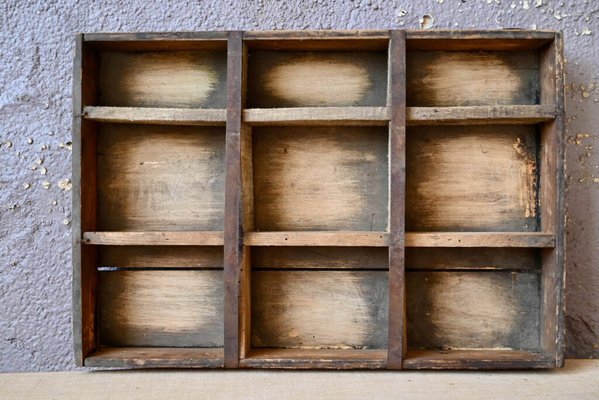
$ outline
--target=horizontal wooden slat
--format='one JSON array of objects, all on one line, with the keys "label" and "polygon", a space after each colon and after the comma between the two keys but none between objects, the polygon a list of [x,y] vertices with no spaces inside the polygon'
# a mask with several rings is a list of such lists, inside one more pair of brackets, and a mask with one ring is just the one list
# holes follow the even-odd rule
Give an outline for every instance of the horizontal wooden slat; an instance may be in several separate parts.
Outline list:
[{"label": "horizontal wooden slat", "polygon": [[424,351],[409,351],[403,365],[404,369],[510,369],[533,368],[555,368],[555,363],[542,354],[528,351],[498,350],[426,350]]},{"label": "horizontal wooden slat", "polygon": [[534,124],[554,119],[556,115],[556,110],[554,106],[542,105],[517,105],[513,106],[475,106],[453,107],[407,107],[407,117],[408,125],[414,126],[419,125],[452,124],[468,125],[477,124]]},{"label": "horizontal wooden slat", "polygon": [[226,109],[197,109],[175,108],[122,107],[94,106],[84,107],[83,118],[100,122],[121,123],[155,124],[182,125],[224,125],[226,120]]},{"label": "horizontal wooden slat", "polygon": [[222,246],[224,243],[224,236],[222,231],[180,231],[176,232],[83,232],[83,243],[95,245],[174,245],[197,246]]},{"label": "horizontal wooden slat", "polygon": [[384,232],[348,232],[340,231],[328,232],[323,231],[319,232],[251,232],[245,234],[244,244],[250,246],[350,246],[379,247],[387,246],[388,242],[388,234]]},{"label": "horizontal wooden slat", "polygon": [[532,232],[460,232],[413,233],[406,233],[406,247],[547,247],[549,248],[555,245],[555,234]]},{"label": "horizontal wooden slat", "polygon": [[298,107],[296,108],[278,108],[256,109],[248,109],[243,112],[244,122],[254,125],[366,125],[385,125],[389,119],[387,107]]},{"label": "horizontal wooden slat", "polygon": [[[555,243],[555,234],[535,232],[435,232],[418,233],[406,233],[406,247],[553,247]],[[249,232],[245,236],[244,244],[251,246],[350,246],[383,247],[388,245],[388,232],[350,232],[338,231],[316,232]]]},{"label": "horizontal wooden slat", "polygon": [[262,349],[252,349],[248,357],[240,360],[241,367],[260,368],[307,369],[317,368],[320,369],[377,369],[384,368],[386,364],[387,351],[383,350],[343,349],[287,349],[266,348]]},{"label": "horizontal wooden slat", "polygon": [[190,368],[219,368],[223,366],[223,348],[166,348],[144,347],[123,347],[115,348],[108,347],[101,348],[93,353],[85,359],[85,367],[114,368],[179,368],[183,367]]},{"label": "horizontal wooden slat", "polygon": [[[407,107],[407,121],[410,126],[441,124],[533,124],[554,119],[556,114],[555,107],[542,105],[521,105],[515,106],[427,107]],[[388,107],[299,107],[292,108],[246,109],[243,113],[244,122],[257,126],[282,125],[385,125],[390,117]],[[87,119],[100,122],[179,125],[224,125],[226,118],[226,110],[220,109],[149,108],[143,107],[119,107],[89,106],[84,108],[83,116]]]}]

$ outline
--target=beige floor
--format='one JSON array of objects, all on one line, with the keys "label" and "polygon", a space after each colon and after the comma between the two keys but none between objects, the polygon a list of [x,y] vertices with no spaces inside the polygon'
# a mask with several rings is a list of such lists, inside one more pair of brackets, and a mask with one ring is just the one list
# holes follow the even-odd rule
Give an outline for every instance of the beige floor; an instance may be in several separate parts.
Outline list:
[{"label": "beige floor", "polygon": [[210,399],[371,399],[481,399],[485,400],[502,399],[599,399],[599,360],[568,360],[564,369],[555,371],[535,372],[317,372],[247,371],[159,371],[79,372],[0,374],[0,400],[43,399],[66,400],[70,399],[101,400],[159,399],[163,400]]}]

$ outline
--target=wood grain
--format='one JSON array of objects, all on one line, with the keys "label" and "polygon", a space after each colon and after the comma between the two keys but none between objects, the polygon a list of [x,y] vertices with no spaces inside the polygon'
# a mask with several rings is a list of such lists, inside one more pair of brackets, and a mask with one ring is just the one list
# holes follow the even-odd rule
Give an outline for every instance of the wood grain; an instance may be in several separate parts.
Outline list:
[{"label": "wood grain", "polygon": [[254,203],[255,229],[261,231],[300,230],[338,230],[379,231],[386,230],[388,222],[388,191],[387,130],[382,127],[317,127],[313,128],[295,127],[263,127],[253,129]]},{"label": "wood grain", "polygon": [[99,273],[99,311],[98,320],[101,343],[108,346],[189,347],[223,347],[223,271],[111,271]]},{"label": "wood grain", "polygon": [[82,104],[95,102],[97,94],[97,85],[94,78],[97,72],[97,61],[96,54],[84,44],[83,35],[79,34],[75,39],[75,52],[73,62],[73,110],[72,183],[73,187],[72,202],[72,247],[73,281],[72,293],[73,309],[73,340],[75,364],[82,367],[85,357],[96,348],[96,310],[95,306],[97,290],[96,253],[95,248],[85,248],[80,242],[82,232],[96,228],[97,193],[97,131],[95,123],[81,119]]},{"label": "wood grain", "polygon": [[142,107],[217,108],[225,108],[226,52],[181,51],[161,52],[101,52],[100,58],[99,89],[99,105],[107,106]]},{"label": "wood grain", "polygon": [[223,109],[196,109],[162,108],[124,107],[88,106],[83,109],[83,117],[89,120],[108,123],[130,123],[147,124],[170,125],[224,125],[226,120],[226,111]]},{"label": "wood grain", "polygon": [[528,248],[483,248],[476,249],[468,248],[406,248],[406,268],[412,270],[506,270],[525,271],[531,273],[541,273],[541,259],[539,250]]},{"label": "wood grain", "polygon": [[102,246],[98,248],[98,267],[127,268],[166,268],[223,269],[223,250],[221,246],[204,246],[200,247],[194,246]]},{"label": "wood grain", "polygon": [[539,58],[537,52],[447,52],[409,51],[407,57],[407,105],[412,106],[430,107],[538,104],[539,80]]},{"label": "wood grain", "polygon": [[241,166],[241,141],[242,129],[241,122],[243,103],[245,64],[245,58],[242,32],[235,31],[230,33],[227,51],[227,115],[226,138],[226,168],[224,233],[225,237],[224,250],[224,278],[225,282],[224,299],[224,321],[225,357],[224,364],[226,368],[237,368],[239,359],[240,325],[240,283],[242,275],[241,271],[243,260],[243,238],[242,234],[243,224],[241,188],[242,183]]},{"label": "wood grain", "polygon": [[102,245],[125,246],[135,245],[156,246],[172,245],[181,246],[222,246],[224,243],[224,236],[222,232],[214,231],[194,231],[186,232],[182,231],[176,232],[145,232],[137,231],[135,232],[84,232],[83,237],[83,243],[93,245]]},{"label": "wood grain", "polygon": [[103,125],[99,132],[98,155],[99,165],[98,230],[184,231],[189,230],[223,230],[225,138],[221,127],[205,127],[118,125]]},{"label": "wood grain", "polygon": [[408,342],[411,349],[469,349],[490,348],[532,350],[539,351],[540,278],[538,274],[496,271],[459,272],[425,271],[408,271],[407,276],[407,298]]},{"label": "wood grain", "polygon": [[105,347],[97,350],[85,359],[85,367],[111,368],[218,368],[223,366],[223,348],[166,348],[144,347]]},{"label": "wood grain", "polygon": [[538,226],[537,195],[537,171],[536,150],[537,144],[535,128],[531,126],[519,126],[492,125],[488,126],[476,126],[413,127],[408,131],[407,150],[406,215],[408,231],[535,231]]},{"label": "wood grain", "polygon": [[293,108],[280,108],[250,109],[244,110],[243,115],[244,122],[255,126],[282,125],[288,126],[292,125],[309,126],[313,125],[322,126],[330,125],[353,126],[383,126],[387,125],[388,118],[388,109],[385,107],[297,107]]},{"label": "wood grain", "polygon": [[409,233],[406,233],[406,247],[480,247],[505,247],[514,248],[518,247],[533,248],[553,248],[556,244],[556,238],[554,234],[550,234],[538,232],[450,232],[424,233]]},{"label": "wood grain", "polygon": [[429,125],[479,125],[502,124],[535,124],[541,122],[553,120],[556,115],[556,110],[554,106],[548,105],[511,105],[507,106],[471,106],[449,107],[409,107],[406,109],[408,126]]},{"label": "wood grain", "polygon": [[384,368],[386,361],[386,351],[382,350],[362,349],[280,349],[266,348],[264,349],[253,349],[247,358],[240,361],[240,366],[248,368],[304,369],[379,369]]},{"label": "wood grain", "polygon": [[248,232],[245,236],[244,244],[251,246],[328,246],[349,247],[353,246],[382,247],[387,247],[389,240],[387,232],[345,232],[341,231],[327,232],[320,231],[314,232],[282,232]]},{"label": "wood grain", "polygon": [[390,64],[389,75],[390,88],[388,94],[388,101],[391,112],[391,117],[389,125],[389,147],[388,151],[390,176],[389,183],[390,196],[389,203],[389,296],[388,358],[387,369],[401,369],[404,355],[407,350],[406,320],[405,277],[406,173],[406,51],[405,32],[394,30],[391,34],[389,53]]},{"label": "wood grain", "polygon": [[361,106],[378,107],[385,106],[387,86],[387,54],[383,52],[307,52],[263,51],[257,50],[251,52],[251,60],[249,67],[248,106],[254,108],[335,106]]},{"label": "wood grain", "polygon": [[346,269],[388,270],[388,250],[383,247],[350,247],[346,248],[334,247],[253,247],[252,252],[252,270],[267,269]]},{"label": "wood grain", "polygon": [[252,276],[252,347],[313,348],[387,348],[388,288],[387,272],[381,271],[253,271]]},{"label": "wood grain", "polygon": [[548,368],[552,367],[551,362],[546,355],[536,352],[517,350],[420,350],[416,351],[409,351],[404,364],[404,369],[457,369],[461,370],[482,369],[490,369],[494,370],[501,369]]}]

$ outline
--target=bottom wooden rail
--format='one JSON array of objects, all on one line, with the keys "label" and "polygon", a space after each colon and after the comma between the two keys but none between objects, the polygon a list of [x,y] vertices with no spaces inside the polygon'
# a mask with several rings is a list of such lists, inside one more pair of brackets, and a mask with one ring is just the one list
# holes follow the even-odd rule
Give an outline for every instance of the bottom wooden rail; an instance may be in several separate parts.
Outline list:
[{"label": "bottom wooden rail", "polygon": [[223,368],[224,351],[223,348],[172,348],[116,347],[106,347],[97,350],[85,358],[84,366],[89,367],[112,368]]},{"label": "bottom wooden rail", "polygon": [[387,361],[387,351],[383,349],[293,349],[262,348],[260,349],[252,349],[248,357],[240,360],[240,367],[257,368],[304,369],[385,369]]},{"label": "bottom wooden rail", "polygon": [[434,350],[408,351],[403,363],[403,369],[505,369],[556,368],[555,361],[543,354],[535,352],[518,350],[503,350],[482,349],[478,350]]}]

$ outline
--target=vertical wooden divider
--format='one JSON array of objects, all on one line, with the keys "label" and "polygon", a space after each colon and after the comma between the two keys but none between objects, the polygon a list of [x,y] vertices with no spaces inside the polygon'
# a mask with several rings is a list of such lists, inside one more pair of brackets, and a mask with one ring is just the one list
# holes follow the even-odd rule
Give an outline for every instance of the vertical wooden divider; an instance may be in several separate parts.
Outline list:
[{"label": "vertical wooden divider", "polygon": [[563,58],[563,36],[557,32],[553,43],[542,52],[541,73],[541,100],[543,104],[556,105],[556,116],[554,120],[545,124],[541,131],[542,148],[540,177],[541,185],[540,199],[541,205],[541,225],[542,231],[556,234],[555,248],[543,249],[542,256],[543,261],[541,303],[541,325],[540,344],[542,351],[552,356],[556,367],[563,367],[564,343],[564,307],[563,300],[565,253],[565,177],[564,167],[565,163],[564,138],[565,129],[564,122],[564,81]]},{"label": "vertical wooden divider", "polygon": [[243,254],[241,184],[241,124],[243,101],[243,34],[239,31],[233,31],[229,33],[227,49],[227,108],[226,131],[226,150],[225,159],[226,173],[225,190],[224,255],[224,368],[237,368],[239,364],[239,334],[240,330],[239,309],[239,299],[241,275],[241,267],[243,260]]},{"label": "vertical wooden divider", "polygon": [[389,315],[388,338],[388,352],[387,369],[401,369],[404,356],[406,352],[405,291],[404,239],[405,233],[405,163],[406,119],[406,62],[405,31],[393,29],[390,33],[389,56],[389,66],[388,105],[391,111],[391,118],[389,124],[389,146],[390,184],[389,197],[389,229],[390,233],[389,252]]},{"label": "vertical wooden divider", "polygon": [[96,305],[97,285],[96,252],[95,246],[85,246],[81,241],[83,231],[94,231],[96,226],[97,183],[97,158],[96,154],[97,144],[96,128],[93,122],[85,120],[82,116],[83,106],[94,103],[96,98],[96,76],[98,64],[94,52],[84,46],[84,34],[78,34],[76,38],[73,68],[73,84],[72,103],[73,111],[72,194],[72,230],[73,286],[72,290],[73,314],[72,320],[75,361],[76,366],[83,366],[85,358],[96,349],[98,340],[96,329]]}]

